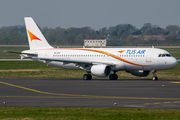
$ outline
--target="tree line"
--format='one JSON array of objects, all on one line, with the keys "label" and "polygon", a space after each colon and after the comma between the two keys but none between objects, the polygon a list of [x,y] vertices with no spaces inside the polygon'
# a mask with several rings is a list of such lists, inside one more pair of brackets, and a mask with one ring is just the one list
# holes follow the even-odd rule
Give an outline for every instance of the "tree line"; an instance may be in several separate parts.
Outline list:
[{"label": "tree line", "polygon": [[[63,45],[68,46],[68,45],[72,46],[83,45],[84,43],[84,39],[111,39],[112,41],[113,42],[117,40],[122,40],[122,45],[126,46],[130,45],[134,46],[145,45],[180,45],[180,27],[177,25],[169,25],[165,28],[162,28],[156,25],[152,25],[151,23],[145,23],[142,28],[138,29],[134,26],[130,24],[122,24],[114,26],[109,27],[109,28],[105,27],[98,30],[95,30],[89,27],[75,28],[72,27],[67,29],[59,27],[54,28],[44,27],[40,28],[42,32],[50,44],[53,46]],[[26,30],[26,29],[24,25],[17,25],[15,26],[11,26],[1,27],[0,30],[0,45],[28,45]],[[151,37],[146,40],[142,40],[141,38],[133,38],[133,35],[162,35],[166,36],[166,40],[160,40],[152,39]]]}]

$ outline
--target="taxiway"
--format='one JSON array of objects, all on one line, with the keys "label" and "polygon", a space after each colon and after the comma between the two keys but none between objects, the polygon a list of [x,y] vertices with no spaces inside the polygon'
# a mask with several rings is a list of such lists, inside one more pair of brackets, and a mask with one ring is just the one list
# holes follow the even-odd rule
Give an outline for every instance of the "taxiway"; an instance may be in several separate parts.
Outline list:
[{"label": "taxiway", "polygon": [[[179,95],[180,87],[180,80],[167,80],[169,79],[154,81],[146,79],[142,80],[136,79],[119,79],[115,81],[111,81],[107,79],[94,79],[90,81],[86,81],[81,79],[68,79],[46,78],[0,78],[0,102],[1,102],[0,106],[33,106],[52,107],[56,106],[65,107],[63,106],[72,107],[125,107],[148,108],[169,108],[173,109],[180,108],[180,93]],[[6,100],[6,104],[2,103]],[[115,102],[118,105],[114,105]]]}]

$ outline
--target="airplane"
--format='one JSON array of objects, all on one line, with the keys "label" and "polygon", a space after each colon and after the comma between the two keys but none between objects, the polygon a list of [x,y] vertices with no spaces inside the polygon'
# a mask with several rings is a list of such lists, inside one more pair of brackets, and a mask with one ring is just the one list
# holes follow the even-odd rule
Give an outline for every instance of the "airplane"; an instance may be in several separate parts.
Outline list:
[{"label": "airplane", "polygon": [[159,70],[169,69],[174,67],[178,65],[178,61],[168,52],[162,49],[154,48],[155,47],[149,48],[84,48],[86,47],[80,48],[55,48],[50,45],[49,44],[34,21],[31,17],[24,17],[27,34],[30,50],[26,50],[19,53],[22,59],[28,58],[37,61],[41,62],[48,65],[54,66],[59,68],[72,69],[79,69],[87,71],[83,76],[83,80],[92,80],[92,75],[102,77],[109,77],[110,80],[117,80],[118,76],[115,72],[121,71],[125,71],[135,76],[143,77],[148,76],[152,71],[153,75],[153,80],[158,80],[158,77],[156,75],[156,71]]}]

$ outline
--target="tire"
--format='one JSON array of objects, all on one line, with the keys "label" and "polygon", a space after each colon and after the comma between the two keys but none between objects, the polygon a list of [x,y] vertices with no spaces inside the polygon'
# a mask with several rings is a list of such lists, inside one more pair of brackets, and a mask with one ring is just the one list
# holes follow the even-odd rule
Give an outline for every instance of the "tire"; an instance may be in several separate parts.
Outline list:
[{"label": "tire", "polygon": [[113,80],[113,74],[110,74],[109,79],[112,80]]},{"label": "tire", "polygon": [[110,74],[109,79],[112,80],[117,80],[118,76],[117,74]]},{"label": "tire", "polygon": [[154,80],[152,81],[158,80],[158,77],[156,76],[152,78]]},{"label": "tire", "polygon": [[88,80],[88,74],[84,74],[83,77],[84,80]]},{"label": "tire", "polygon": [[84,80],[91,80],[92,78],[91,74],[84,74],[83,77]]},{"label": "tire", "polygon": [[118,75],[116,74],[114,74],[114,80],[117,80],[118,79]]},{"label": "tire", "polygon": [[88,80],[91,80],[92,79],[92,75],[91,74],[87,74],[88,76]]}]

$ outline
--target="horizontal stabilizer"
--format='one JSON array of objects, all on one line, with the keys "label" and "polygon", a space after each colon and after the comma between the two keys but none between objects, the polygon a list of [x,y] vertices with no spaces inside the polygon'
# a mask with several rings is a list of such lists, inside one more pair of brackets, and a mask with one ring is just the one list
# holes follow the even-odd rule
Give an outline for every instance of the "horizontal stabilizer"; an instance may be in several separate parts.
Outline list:
[{"label": "horizontal stabilizer", "polygon": [[36,57],[37,55],[38,54],[25,53],[12,51],[4,51],[4,52],[17,54],[21,54],[28,55]]}]

